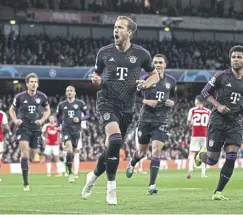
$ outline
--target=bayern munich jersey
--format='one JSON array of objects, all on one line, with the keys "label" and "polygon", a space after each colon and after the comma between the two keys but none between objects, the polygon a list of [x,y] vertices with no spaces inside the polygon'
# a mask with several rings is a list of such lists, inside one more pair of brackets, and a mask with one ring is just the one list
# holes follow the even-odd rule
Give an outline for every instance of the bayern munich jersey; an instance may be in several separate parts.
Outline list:
[{"label": "bayern munich jersey", "polygon": [[206,137],[207,135],[207,127],[209,120],[209,119],[211,112],[210,110],[204,107],[193,107],[195,108],[191,108],[189,111],[187,120],[191,122],[192,122],[192,137]]},{"label": "bayern munich jersey", "polygon": [[0,111],[0,142],[3,142],[4,137],[3,136],[3,130],[2,125],[4,125],[8,123],[8,121],[6,113],[2,111]]},{"label": "bayern munich jersey", "polygon": [[[58,138],[59,132],[58,128],[55,124],[53,125],[52,125],[48,123],[49,124],[44,125],[45,127],[46,137],[45,135],[46,140],[46,144],[49,145],[58,145],[57,140],[58,142]],[[43,129],[44,131],[44,128]]]}]

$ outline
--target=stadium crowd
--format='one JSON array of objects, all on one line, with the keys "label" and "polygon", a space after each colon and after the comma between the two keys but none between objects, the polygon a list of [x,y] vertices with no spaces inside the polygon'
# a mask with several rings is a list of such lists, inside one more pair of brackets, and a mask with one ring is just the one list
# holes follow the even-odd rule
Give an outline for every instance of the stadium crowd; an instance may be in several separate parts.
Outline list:
[{"label": "stadium crowd", "polygon": [[91,1],[83,0],[17,0],[2,0],[0,5],[7,6],[11,7],[18,10],[23,10],[27,8],[49,9],[58,10],[76,10],[83,11],[87,10],[95,12],[115,12],[134,13],[157,14],[168,16],[190,16],[232,18],[243,19],[243,14],[235,11],[233,6],[231,6],[225,10],[223,1],[212,0],[210,6],[203,3],[198,6],[193,6],[193,0],[191,6],[188,2],[188,6],[182,8],[179,3],[175,6],[172,6],[168,0],[115,0],[95,0]]},{"label": "stadium crowd", "polygon": [[[26,36],[20,35],[15,35],[13,31],[6,37],[0,33],[0,64],[41,65],[78,66],[93,66],[95,62],[95,56],[100,47],[104,46],[112,42],[112,38],[101,38],[97,39],[93,38],[83,38],[79,37],[71,38],[58,36],[54,37],[42,34],[38,35],[30,35]],[[168,60],[168,68],[191,69],[222,69],[227,67],[228,59],[228,51],[234,44],[233,42],[205,41],[175,40],[175,38],[170,41],[163,41],[140,39],[136,38],[134,42],[141,45],[150,51],[151,55],[155,55],[157,53],[162,53],[166,55]]]}]

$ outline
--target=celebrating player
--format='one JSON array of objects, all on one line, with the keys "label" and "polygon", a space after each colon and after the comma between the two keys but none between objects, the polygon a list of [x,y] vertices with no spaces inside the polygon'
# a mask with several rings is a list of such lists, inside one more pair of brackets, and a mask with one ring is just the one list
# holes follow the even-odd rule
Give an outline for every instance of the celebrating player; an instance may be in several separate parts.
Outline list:
[{"label": "celebrating player", "polygon": [[[187,178],[190,179],[192,178],[192,175],[194,163],[195,154],[199,152],[201,148],[206,146],[207,125],[208,125],[209,118],[211,111],[203,106],[203,99],[199,94],[195,99],[195,107],[191,108],[189,111],[187,121],[188,125],[192,128],[192,135],[191,137],[189,158],[188,173]],[[206,164],[202,163],[201,168],[201,176],[202,178],[206,178]]]},{"label": "celebrating player", "polygon": [[[135,153],[133,158],[127,168],[126,174],[128,178],[132,177],[136,163],[140,161],[147,153],[150,140],[152,141],[152,157],[150,165],[150,180],[148,190],[148,194],[151,195],[155,194],[159,191],[156,187],[155,183],[160,165],[161,152],[167,137],[168,113],[174,105],[177,98],[177,88],[175,79],[171,76],[164,73],[164,69],[166,68],[166,61],[165,56],[158,54],[154,56],[153,61],[156,70],[160,77],[160,81],[153,87],[149,89],[142,90],[140,91],[141,95],[140,97],[143,104],[140,114],[138,130],[139,148]],[[148,78],[147,74],[144,78]]]},{"label": "celebrating player", "polygon": [[[220,157],[220,153],[223,146],[226,153],[226,160],[221,170],[218,185],[212,197],[212,200],[227,200],[228,198],[224,197],[222,193],[223,190],[230,179],[234,169],[234,165],[237,158],[237,154],[240,148],[242,141],[242,127],[241,118],[243,101],[242,103],[243,87],[243,46],[238,45],[231,48],[229,52],[229,57],[231,61],[231,68],[221,72],[217,72],[206,85],[202,91],[202,95],[207,101],[209,103],[214,106],[213,110],[210,117],[207,136],[207,149],[202,148],[198,154],[195,161],[197,166],[201,165],[202,162],[211,166],[216,164]],[[218,95],[215,98],[214,95]]]},{"label": "celebrating player", "polygon": [[57,126],[56,117],[54,116],[50,116],[49,121],[49,123],[45,124],[42,129],[43,138],[45,142],[45,149],[44,153],[46,156],[47,176],[50,177],[51,175],[51,156],[54,155],[55,157],[57,172],[56,176],[58,177],[62,176],[61,169],[61,163],[59,159],[59,129]]},{"label": "celebrating player", "polygon": [[[29,157],[33,159],[36,153],[38,146],[38,139],[41,135],[41,126],[49,117],[51,112],[50,107],[48,103],[47,96],[43,93],[37,90],[39,83],[39,78],[35,73],[31,73],[26,76],[25,80],[27,88],[27,91],[24,91],[16,95],[10,108],[9,113],[16,126],[18,126],[17,133],[16,133],[20,148],[21,152],[21,165],[24,183],[23,191],[30,191],[28,180],[28,163]],[[16,112],[19,111],[20,115],[17,119]],[[44,107],[44,112],[42,111]]]},{"label": "celebrating player", "polygon": [[[74,155],[75,152],[78,146],[78,143],[80,139],[81,121],[83,118],[84,120],[88,118],[89,114],[88,113],[87,107],[83,101],[75,98],[76,96],[76,92],[74,87],[69,85],[66,89],[66,94],[67,100],[64,101],[59,103],[56,111],[59,124],[62,123],[62,135],[65,146],[66,156],[66,165],[68,172],[68,179],[70,183],[73,183],[75,180],[74,176],[72,172],[72,166]],[[82,112],[85,116],[82,118]]]},{"label": "celebrating player", "polygon": [[92,75],[92,82],[97,85],[101,85],[101,91],[98,92],[97,101],[97,110],[100,117],[100,123],[104,126],[106,134],[106,149],[99,157],[96,169],[88,174],[86,183],[82,191],[82,196],[85,200],[90,196],[92,188],[98,177],[106,171],[107,175],[107,192],[106,199],[108,204],[113,205],[117,205],[116,188],[116,174],[119,162],[119,154],[122,141],[132,120],[134,109],[136,89],[137,87],[136,81],[138,78],[142,67],[151,76],[145,81],[138,81],[138,88],[148,88],[157,83],[159,79],[158,75],[154,70],[151,57],[148,51],[140,46],[131,43],[131,39],[137,28],[136,23],[128,17],[124,16],[119,16],[115,22],[113,34],[115,42],[107,46],[101,48],[98,53],[96,60],[95,71]]}]

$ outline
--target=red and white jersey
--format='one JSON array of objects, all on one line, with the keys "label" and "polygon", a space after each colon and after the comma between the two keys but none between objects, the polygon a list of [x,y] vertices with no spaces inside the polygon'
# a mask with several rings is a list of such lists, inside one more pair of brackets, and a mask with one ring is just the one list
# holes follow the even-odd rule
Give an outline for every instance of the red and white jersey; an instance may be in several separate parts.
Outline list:
[{"label": "red and white jersey", "polygon": [[189,111],[187,120],[190,122],[192,122],[192,137],[206,137],[207,135],[207,127],[209,120],[209,119],[211,112],[210,110],[204,107],[193,107],[195,108],[191,108]]},{"label": "red and white jersey", "polygon": [[6,113],[2,111],[0,111],[0,142],[3,142],[4,138],[3,133],[3,129],[2,125],[4,125],[8,123],[8,121]]},{"label": "red and white jersey", "polygon": [[46,145],[58,145],[58,140],[59,132],[58,128],[56,124],[52,125],[48,123],[49,124],[45,124],[43,128],[43,129],[46,133],[45,137],[46,143]]}]

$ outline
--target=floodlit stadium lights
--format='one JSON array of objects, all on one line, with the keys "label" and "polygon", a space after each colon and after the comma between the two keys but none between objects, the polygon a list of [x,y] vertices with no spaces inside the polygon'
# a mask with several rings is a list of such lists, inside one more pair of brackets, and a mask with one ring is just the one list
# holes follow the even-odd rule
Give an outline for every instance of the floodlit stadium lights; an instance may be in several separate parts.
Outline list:
[{"label": "floodlit stadium lights", "polygon": [[169,27],[165,27],[164,30],[165,32],[169,32],[170,30],[170,28]]},{"label": "floodlit stadium lights", "polygon": [[17,24],[16,23],[16,21],[14,20],[10,20],[10,24],[13,25]]}]

